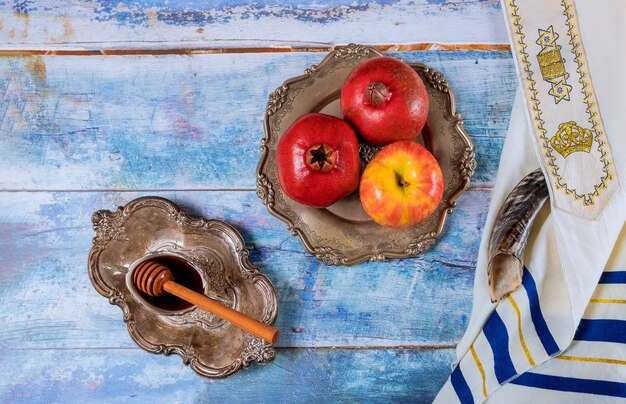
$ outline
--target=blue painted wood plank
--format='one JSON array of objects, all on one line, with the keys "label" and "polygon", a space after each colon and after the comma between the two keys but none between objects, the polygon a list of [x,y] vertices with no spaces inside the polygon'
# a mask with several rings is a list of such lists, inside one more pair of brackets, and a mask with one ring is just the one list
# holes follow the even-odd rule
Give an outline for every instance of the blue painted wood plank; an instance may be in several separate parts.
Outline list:
[{"label": "blue painted wood plank", "polygon": [[[2,192],[0,199],[0,323],[0,402],[101,401],[312,401],[349,400],[430,402],[447,377],[455,343],[467,324],[474,263],[489,197],[516,84],[509,52],[406,52],[397,55],[431,65],[447,74],[476,147],[479,167],[475,177],[478,188],[462,196],[445,235],[433,251],[411,260],[369,263],[350,268],[326,268],[309,255],[261,205],[252,191],[190,192],[181,190],[253,188],[263,110],[269,91],[323,57],[322,53],[172,56],[0,58],[0,190],[73,190],[90,192]],[[274,363],[265,367],[254,367],[224,381],[206,381],[180,364],[180,359],[149,355],[136,348],[127,334],[119,311],[94,291],[86,276],[86,259],[92,235],[89,218],[93,210],[121,205],[145,192],[101,192],[97,190],[148,190],[176,201],[196,214],[229,220],[245,235],[252,259],[271,278],[279,291],[281,340],[281,348]],[[373,44],[458,43],[502,44],[507,42],[498,1],[441,2],[433,0],[299,1],[284,5],[238,0],[203,2],[104,1],[51,3],[38,0],[11,2],[0,0],[0,51],[26,49],[163,51],[186,54],[189,49],[286,47],[319,48],[356,41]],[[378,349],[325,349],[329,347],[374,347]]]},{"label": "blue painted wood plank", "polygon": [[99,0],[87,2],[76,0],[53,2],[43,0],[11,1],[0,1],[0,48],[5,49],[75,49],[200,48],[213,47],[226,48],[249,47],[315,47],[349,43],[356,40],[371,44],[399,44],[433,42],[444,43],[509,43],[498,0],[445,1],[433,0],[363,0],[353,1],[337,0],[282,2],[262,2],[246,0],[208,2],[199,0],[162,2],[149,0],[134,1],[128,0],[114,2]]},{"label": "blue painted wood plank", "polygon": [[[243,235],[250,251],[250,258],[275,284],[279,299],[279,312],[276,324],[281,331],[280,347],[365,346],[452,346],[460,338],[466,326],[470,308],[476,254],[491,192],[476,190],[461,195],[443,236],[432,250],[414,259],[361,264],[353,267],[326,267],[305,251],[298,239],[290,235],[284,224],[270,215],[253,192],[176,192],[152,193],[171,199],[193,214],[230,221]],[[0,319],[0,349],[96,347],[132,347],[119,308],[112,306],[93,289],[87,275],[87,257],[93,236],[90,218],[93,211],[104,208],[113,209],[145,193],[62,192],[2,193],[0,200]]]},{"label": "blue painted wood plank", "polygon": [[[0,58],[0,190],[217,189],[253,188],[255,184],[255,169],[258,162],[260,140],[263,136],[262,119],[268,95],[286,79],[301,74],[304,69],[320,61],[324,55],[320,53],[169,56],[52,57]],[[420,61],[444,72],[457,96],[458,108],[465,120],[465,126],[474,141],[478,162],[474,181],[487,187],[494,181],[517,81],[510,52],[443,51],[393,53],[410,61]]]},{"label": "blue painted wood plank", "polygon": [[191,369],[181,365],[180,358],[149,354],[139,349],[79,350],[28,350],[24,351],[4,350],[0,354],[0,402],[114,402],[118,403],[175,402],[189,403],[220,402],[234,403],[253,402],[291,403],[296,402],[395,402],[430,403],[449,375],[454,355],[451,349],[428,351],[400,349],[368,350],[322,349],[279,349],[275,361],[265,366],[251,366],[226,379],[220,380],[208,380],[196,375]]}]

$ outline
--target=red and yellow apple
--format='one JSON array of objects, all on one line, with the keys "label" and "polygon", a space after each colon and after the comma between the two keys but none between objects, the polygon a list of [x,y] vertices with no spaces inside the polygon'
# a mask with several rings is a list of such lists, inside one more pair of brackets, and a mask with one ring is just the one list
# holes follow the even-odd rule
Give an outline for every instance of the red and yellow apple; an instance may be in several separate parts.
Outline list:
[{"label": "red and yellow apple", "polygon": [[438,162],[428,150],[419,144],[409,141],[399,141],[384,147],[367,165],[361,177],[360,188],[360,200],[365,211],[371,219],[382,226],[395,228],[411,226],[416,224],[423,220],[434,212],[442,198],[444,187],[444,178]]}]

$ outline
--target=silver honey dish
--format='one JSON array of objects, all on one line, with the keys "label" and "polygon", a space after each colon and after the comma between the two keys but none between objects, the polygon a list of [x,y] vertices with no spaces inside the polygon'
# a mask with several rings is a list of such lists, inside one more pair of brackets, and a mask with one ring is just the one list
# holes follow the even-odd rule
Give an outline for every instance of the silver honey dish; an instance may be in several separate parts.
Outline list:
[{"label": "silver honey dish", "polygon": [[131,338],[144,350],[165,355],[177,354],[198,373],[209,378],[223,378],[254,362],[262,364],[272,361],[275,356],[274,346],[227,323],[214,315],[171,296],[155,299],[142,295],[132,284],[132,270],[147,259],[160,261],[171,267],[178,282],[221,303],[267,324],[273,324],[277,316],[278,304],[276,292],[270,280],[250,263],[243,239],[237,230],[223,221],[192,217],[172,202],[159,197],[143,197],[132,201],[113,212],[102,210],[95,212],[92,217],[93,226],[96,233],[88,261],[89,276],[95,289],[112,303],[120,307]]}]

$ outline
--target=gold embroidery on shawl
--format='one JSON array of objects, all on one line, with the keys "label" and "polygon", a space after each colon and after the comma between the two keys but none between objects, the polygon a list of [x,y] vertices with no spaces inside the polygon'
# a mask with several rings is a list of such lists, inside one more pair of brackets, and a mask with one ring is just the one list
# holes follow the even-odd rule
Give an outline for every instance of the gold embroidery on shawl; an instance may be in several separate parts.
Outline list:
[{"label": "gold embroidery on shawl", "polygon": [[541,50],[537,57],[541,72],[544,80],[551,84],[551,88],[548,93],[554,98],[556,104],[564,100],[569,102],[570,98],[569,95],[573,87],[566,82],[569,76],[566,70],[564,60],[561,54],[561,47],[555,41],[560,37],[554,30],[552,25],[546,30],[539,29],[539,38],[536,43],[541,46]]},{"label": "gold embroidery on shawl", "polygon": [[552,48],[554,49],[545,50],[537,55],[538,61],[541,69],[542,75],[546,81],[551,82],[555,79],[566,75],[565,66],[560,52],[560,48]]},{"label": "gold embroidery on shawl", "polygon": [[593,140],[593,136],[590,130],[582,128],[573,121],[561,123],[555,136],[550,139],[549,144],[553,147],[555,151],[562,155],[564,158],[575,152],[583,152],[590,153]]},{"label": "gold embroidery on shawl", "polygon": [[[540,141],[540,145],[546,158],[546,169],[549,175],[553,178],[555,190],[561,191],[575,200],[582,202],[584,206],[592,206],[610,181],[614,179],[612,165],[606,147],[606,142],[602,140],[604,135],[593,87],[590,81],[579,36],[574,6],[570,0],[560,0],[564,9],[563,14],[566,18],[567,34],[570,38],[568,42],[573,48],[574,61],[578,67],[576,71],[579,75],[579,81],[582,85],[582,92],[585,97],[584,102],[587,107],[586,111],[589,116],[588,120],[592,127],[593,138],[598,144],[597,149],[600,155],[600,160],[603,165],[602,170],[602,175],[594,186],[594,191],[586,193],[581,193],[567,183],[560,173],[560,169],[553,154],[554,149],[550,143],[542,116],[543,112],[538,97],[537,83],[533,76],[534,75],[527,51],[526,37],[519,13],[519,7],[514,0],[508,0],[513,28],[512,35],[518,47],[517,51],[520,57],[520,62],[528,90],[530,94],[531,108],[531,117],[535,123]],[[547,32],[551,36],[548,41],[554,48],[558,35],[548,28]]]}]

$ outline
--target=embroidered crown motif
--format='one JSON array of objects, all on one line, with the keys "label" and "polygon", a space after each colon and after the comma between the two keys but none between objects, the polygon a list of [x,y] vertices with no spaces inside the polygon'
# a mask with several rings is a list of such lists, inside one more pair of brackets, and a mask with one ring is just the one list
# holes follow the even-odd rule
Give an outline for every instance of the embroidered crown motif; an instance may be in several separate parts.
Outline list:
[{"label": "embroidered crown motif", "polygon": [[593,136],[591,130],[583,128],[578,125],[573,121],[560,124],[556,134],[548,141],[554,149],[565,158],[575,152],[583,152],[590,153],[593,140]]}]

